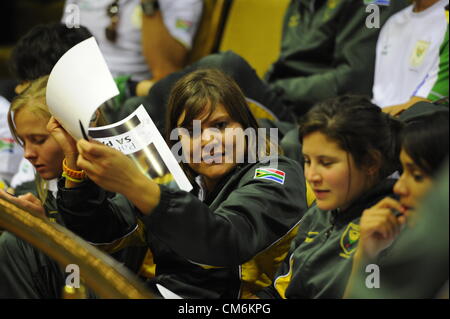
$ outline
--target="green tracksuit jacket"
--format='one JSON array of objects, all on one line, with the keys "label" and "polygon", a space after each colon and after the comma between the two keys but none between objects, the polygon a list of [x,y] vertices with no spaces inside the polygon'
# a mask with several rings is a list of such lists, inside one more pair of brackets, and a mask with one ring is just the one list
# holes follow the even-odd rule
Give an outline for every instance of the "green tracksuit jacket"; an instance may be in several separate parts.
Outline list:
[{"label": "green tracksuit jacket", "polygon": [[266,79],[272,88],[282,92],[284,103],[291,106],[294,112],[300,115],[304,114],[313,104],[324,99],[348,93],[363,94],[371,96],[374,76],[375,50],[380,29],[389,16],[410,4],[405,0],[392,0],[390,6],[380,6],[380,28],[367,28],[366,23],[367,18],[371,21],[370,12],[366,12],[367,5],[361,0],[292,0],[286,12],[284,22],[280,56],[266,75]]},{"label": "green tracksuit jacket", "polygon": [[245,297],[247,293],[253,293],[270,284],[276,269],[288,252],[290,242],[295,234],[296,226],[306,210],[306,191],[302,168],[298,163],[284,157],[279,157],[277,169],[285,175],[277,181],[269,179],[258,170],[268,164],[256,163],[239,165],[218,184],[215,191],[202,202],[192,193],[177,191],[161,186],[161,199],[159,205],[150,215],[144,216],[134,208],[132,204],[121,195],[112,196],[89,181],[77,188],[65,189],[63,181],[59,184],[58,207],[68,228],[90,242],[117,245],[118,239],[129,242],[133,234],[140,233],[145,228],[145,239],[152,252],[156,266],[156,282],[184,297],[193,298],[230,298]]},{"label": "green tracksuit jacket", "polygon": [[[7,298],[15,299],[44,298],[60,298],[64,284],[65,275],[62,268],[53,260],[29,243],[9,232],[0,233],[0,299]],[[56,201],[51,192],[49,192],[44,206],[49,219],[62,225],[62,220],[56,209]],[[35,191],[31,184],[26,189],[30,191]]]},{"label": "green tracksuit jacket", "polygon": [[392,190],[395,180],[388,179],[383,181],[356,201],[345,211],[322,211],[316,205],[309,209],[300,223],[297,235],[292,242],[288,256],[278,270],[273,285],[266,288],[257,295],[262,298],[338,298],[342,297],[352,269],[353,255],[357,247],[359,236],[359,221],[363,211],[372,206],[386,196],[392,196]]}]

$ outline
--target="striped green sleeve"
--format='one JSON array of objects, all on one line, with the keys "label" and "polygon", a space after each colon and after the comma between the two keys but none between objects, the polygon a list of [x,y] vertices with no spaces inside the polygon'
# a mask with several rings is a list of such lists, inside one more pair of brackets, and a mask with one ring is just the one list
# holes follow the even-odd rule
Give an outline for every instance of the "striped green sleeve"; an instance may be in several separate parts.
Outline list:
[{"label": "striped green sleeve", "polygon": [[447,26],[447,31],[445,35],[444,41],[441,46],[440,53],[439,64],[439,68],[437,76],[437,79],[427,97],[429,100],[434,101],[449,96],[449,30]]}]

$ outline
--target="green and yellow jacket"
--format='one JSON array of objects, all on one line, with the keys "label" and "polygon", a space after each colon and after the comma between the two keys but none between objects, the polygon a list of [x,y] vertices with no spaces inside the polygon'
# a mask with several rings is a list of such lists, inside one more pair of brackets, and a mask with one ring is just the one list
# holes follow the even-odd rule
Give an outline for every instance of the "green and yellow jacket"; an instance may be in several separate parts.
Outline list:
[{"label": "green and yellow jacket", "polygon": [[91,182],[87,182],[76,188],[64,189],[64,179],[59,183],[58,206],[67,227],[91,243],[100,244],[109,250],[144,241],[149,247],[156,266],[156,276],[153,281],[186,298],[234,298],[245,297],[271,284],[275,271],[288,252],[290,243],[297,230],[297,226],[307,208],[305,180],[301,166],[297,162],[280,156],[275,171],[267,170],[267,165],[259,162],[239,165],[218,184],[214,191],[206,196],[203,201],[198,198],[199,189],[191,193],[161,186],[161,201],[151,214],[144,216],[124,197],[106,192]]},{"label": "green and yellow jacket", "polygon": [[311,207],[305,214],[299,226],[298,232],[292,243],[288,256],[278,270],[273,284],[257,294],[262,298],[282,298],[286,299],[303,298],[342,298],[352,269],[353,255],[357,247],[359,236],[359,221],[364,210],[372,206],[385,197],[392,196],[392,191],[395,180],[387,179],[380,183],[353,203],[346,211],[333,210],[329,211],[320,210],[317,206]]},{"label": "green and yellow jacket", "polygon": [[365,0],[291,0],[285,15],[284,21],[280,56],[266,75],[266,79],[273,89],[280,91],[286,105],[291,105],[296,115],[302,115],[315,103],[324,99],[348,93],[371,95],[373,86],[376,45],[380,29],[386,20],[393,14],[411,4],[406,0],[392,0],[389,6],[380,6],[379,27],[370,28],[373,23],[366,24],[366,21],[375,22],[376,17],[370,17],[372,11],[366,12],[367,5]]}]

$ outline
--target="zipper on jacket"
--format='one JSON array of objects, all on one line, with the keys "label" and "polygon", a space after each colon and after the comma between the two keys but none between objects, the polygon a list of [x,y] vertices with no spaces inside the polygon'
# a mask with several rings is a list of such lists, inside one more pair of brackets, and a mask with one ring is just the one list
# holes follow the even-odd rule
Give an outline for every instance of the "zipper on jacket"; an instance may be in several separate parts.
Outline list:
[{"label": "zipper on jacket", "polygon": [[336,222],[336,214],[340,213],[339,212],[339,209],[336,209],[331,212],[330,222],[331,226],[325,233],[325,237],[327,241],[330,236],[331,234],[334,229]]},{"label": "zipper on jacket", "polygon": [[331,228],[330,228],[326,231],[325,236],[325,237],[327,241],[330,236],[334,228],[334,224],[332,224]]},{"label": "zipper on jacket", "polygon": [[322,249],[326,244],[328,241],[329,237],[332,232],[332,231],[334,228],[334,224],[332,224],[332,226],[330,228],[325,231],[325,239],[312,250],[309,255],[305,256],[304,260],[300,263],[298,268],[301,269],[303,269],[305,265],[307,265],[311,258],[317,254],[322,251]]},{"label": "zipper on jacket", "polygon": [[308,263],[311,258],[317,254],[322,251],[322,249],[328,242],[328,240],[335,227],[335,217],[333,214],[330,221],[331,225],[331,227],[329,227],[325,232],[325,239],[307,256],[305,258],[301,264],[299,264],[299,268],[301,269]]}]

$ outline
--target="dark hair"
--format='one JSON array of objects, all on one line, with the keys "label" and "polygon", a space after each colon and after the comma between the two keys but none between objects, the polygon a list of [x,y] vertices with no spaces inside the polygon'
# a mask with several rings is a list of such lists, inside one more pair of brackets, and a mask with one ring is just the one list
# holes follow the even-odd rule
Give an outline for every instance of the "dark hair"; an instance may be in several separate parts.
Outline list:
[{"label": "dark hair", "polygon": [[[177,140],[171,140],[170,136],[173,130],[180,126],[191,126],[193,120],[202,116],[209,117],[215,110],[218,104],[222,104],[231,118],[239,123],[243,129],[252,128],[254,132],[258,132],[258,123],[249,108],[247,102],[243,93],[239,87],[233,79],[218,69],[200,69],[187,74],[177,81],[171,91],[168,103],[168,109],[166,117],[166,139],[170,147],[177,143]],[[257,160],[262,155],[267,155],[271,147],[278,147],[273,145],[266,138],[266,154],[256,154]],[[188,174],[191,179],[193,176],[189,168],[182,164],[183,168]],[[179,126],[178,121],[185,110],[186,112],[183,121]]]},{"label": "dark hair", "polygon": [[308,134],[319,131],[337,143],[342,149],[351,154],[357,166],[362,168],[364,164],[373,162],[375,156],[379,156],[381,160],[379,172],[377,177],[381,179],[391,174],[395,171],[400,168],[399,158],[400,146],[400,134],[402,126],[401,122],[382,112],[380,108],[372,103],[366,97],[346,95],[330,99],[317,103],[305,116],[301,121],[299,133],[301,141]]},{"label": "dark hair", "polygon": [[[186,115],[181,126],[191,123],[196,118],[207,112],[206,117],[210,116],[214,111],[218,104],[223,104],[232,119],[240,123],[244,129],[250,127],[257,129],[258,125],[256,120],[250,111],[244,95],[239,87],[234,80],[222,72],[216,69],[201,69],[192,72],[181,78],[174,86],[169,97],[166,124],[166,136],[169,137],[171,131],[178,126],[177,122],[182,113],[186,110]],[[210,102],[210,108],[205,108]]]},{"label": "dark hair", "polygon": [[429,114],[419,116],[412,118],[405,122],[405,126],[401,135],[402,141],[402,147],[415,163],[429,176],[433,176],[437,173],[448,155],[449,149],[449,113],[446,109]]},{"label": "dark hair", "polygon": [[21,37],[12,52],[10,60],[10,69],[13,75],[21,82],[34,80],[46,75],[50,74],[52,69],[61,56],[78,43],[92,36],[88,29],[82,26],[78,28],[69,28],[61,23],[52,23],[34,26],[28,33]]}]

